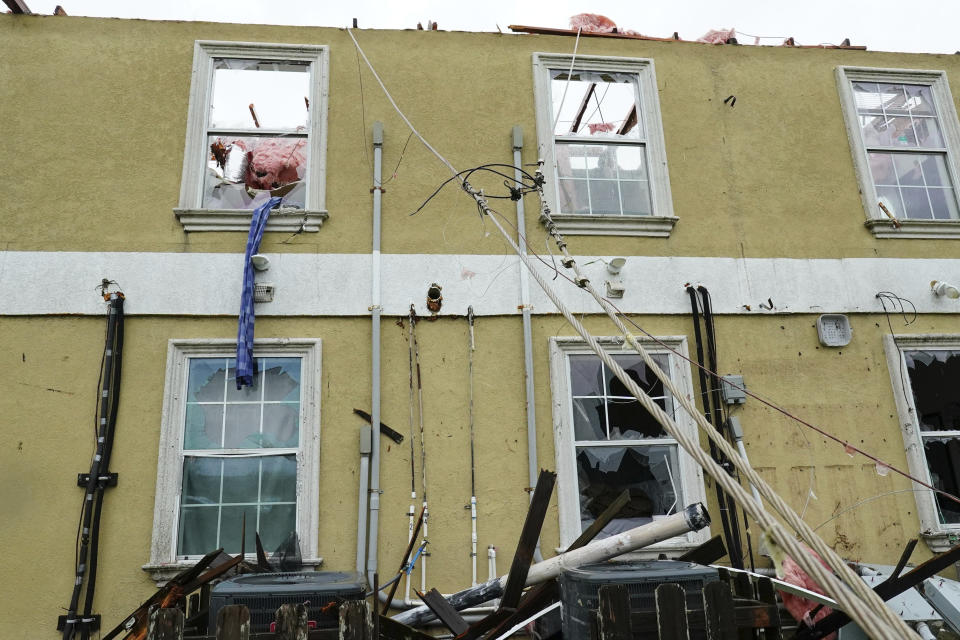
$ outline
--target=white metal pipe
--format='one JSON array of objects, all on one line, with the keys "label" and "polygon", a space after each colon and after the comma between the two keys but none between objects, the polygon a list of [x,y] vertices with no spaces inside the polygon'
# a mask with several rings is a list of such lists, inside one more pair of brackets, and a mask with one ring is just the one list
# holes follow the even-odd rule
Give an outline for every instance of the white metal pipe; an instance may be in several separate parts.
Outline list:
[{"label": "white metal pipe", "polygon": [[[380,265],[381,239],[382,162],[383,126],[381,122],[374,122],[373,129],[374,160],[373,179],[373,204],[371,314],[372,326],[371,349],[371,421],[373,432],[370,461],[369,504],[369,520],[368,531],[364,532],[367,539],[366,569],[368,582],[372,584],[374,575],[378,570],[378,533],[380,498],[380,432],[379,428],[381,420],[380,393],[380,355],[381,277]],[[358,539],[358,553],[361,543]]]},{"label": "white metal pipe", "polygon": [[921,636],[922,640],[936,640],[936,636],[932,632],[930,628],[927,623],[922,621],[915,624],[915,628],[919,635]]},{"label": "white metal pipe", "polygon": [[[530,496],[531,501],[539,472],[537,449],[535,398],[530,295],[528,271],[520,264],[520,304],[522,316],[525,377],[525,394],[527,425],[528,463],[528,485],[531,489]],[[514,176],[517,189],[522,185],[522,155],[523,137],[522,128],[516,124],[512,130],[512,137]],[[522,254],[526,256],[525,219],[523,197],[516,201],[518,244]],[[538,536],[534,553],[534,560],[538,562],[543,560],[540,540]]]},{"label": "white metal pipe", "polygon": [[477,544],[478,540],[477,529],[477,502],[475,496],[471,496],[471,502],[470,506],[471,510],[471,520],[472,524],[471,541],[472,580],[471,584],[474,586],[477,584]]},{"label": "white metal pipe", "polygon": [[[408,547],[413,540],[415,528],[415,503],[411,502],[408,513],[409,518],[408,533]],[[404,601],[410,601],[411,584],[410,573],[405,571],[405,590]],[[412,501],[416,501],[416,493],[412,491],[411,496]]]},{"label": "white metal pipe", "polygon": [[488,559],[488,580],[492,579],[497,576],[496,553],[496,547],[492,545],[488,545],[487,555]]},{"label": "white metal pipe", "polygon": [[[525,584],[529,586],[557,577],[564,568],[573,568],[594,562],[599,562],[692,531],[697,531],[709,525],[710,519],[702,504],[693,504],[680,512],[602,540],[592,542],[578,549],[567,552],[531,566]],[[499,597],[503,592],[507,579],[506,575],[447,597],[449,603],[458,610]],[[436,617],[426,605],[392,616],[397,621],[410,626],[419,626]]]},{"label": "white metal pipe", "polygon": [[423,510],[422,534],[421,543],[424,547],[420,554],[421,578],[421,583],[420,590],[426,592],[426,573],[427,557],[429,553],[428,546],[428,523],[429,515],[428,504],[425,499],[422,506]]}]

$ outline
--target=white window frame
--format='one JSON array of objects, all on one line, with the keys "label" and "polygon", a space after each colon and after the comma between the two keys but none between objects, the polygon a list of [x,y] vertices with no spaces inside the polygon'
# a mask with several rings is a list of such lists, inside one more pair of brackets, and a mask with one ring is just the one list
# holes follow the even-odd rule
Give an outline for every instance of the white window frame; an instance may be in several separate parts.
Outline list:
[{"label": "white window frame", "polygon": [[957,163],[960,159],[960,125],[945,71],[938,70],[890,69],[844,66],[838,66],[836,72],[838,87],[844,119],[851,147],[863,205],[867,219],[865,225],[878,238],[960,238],[960,220],[924,220],[901,218],[895,224],[877,205],[878,197],[869,166],[867,150],[861,135],[852,83],[860,81],[925,85],[930,87],[947,151],[946,162],[960,208],[960,180],[957,171]]},{"label": "white window frame", "polygon": [[173,211],[186,231],[249,231],[252,211],[244,210],[203,208],[203,185],[209,151],[207,137],[215,58],[243,58],[259,60],[292,60],[310,62],[309,98],[311,107],[308,127],[306,200],[304,209],[280,209],[271,213],[265,230],[292,232],[302,231],[317,232],[328,216],[325,206],[325,177],[329,68],[329,47],[322,45],[298,45],[238,42],[196,41],[195,46],[179,207]]},{"label": "white window frame", "polygon": [[555,222],[561,232],[570,235],[600,235],[668,237],[679,218],[674,215],[653,59],[600,56],[575,56],[573,71],[628,73],[636,76],[639,88],[643,125],[646,137],[645,146],[651,199],[652,215],[615,215],[565,214],[560,212],[554,146],[553,109],[550,70],[569,70],[572,59],[570,55],[538,52],[533,54],[534,84],[540,157],[545,161],[544,173],[548,179],[544,191]]},{"label": "white window frame", "polygon": [[[960,350],[960,334],[931,334],[889,335],[882,337],[909,468],[911,475],[929,484],[931,479],[917,422],[912,390],[903,384],[910,385],[904,351],[945,349]],[[939,521],[934,493],[914,484],[917,509],[921,524],[921,534],[933,552],[943,552],[955,545],[960,537],[960,524],[944,524]]]},{"label": "white window frame", "polygon": [[[150,562],[143,567],[159,584],[196,562],[176,555],[182,482],[183,448],[187,388],[190,358],[236,356],[236,341],[224,339],[172,339],[168,344],[164,402],[161,421],[154,517]],[[301,405],[299,449],[297,453],[297,527],[301,555],[306,566],[319,566],[323,559],[318,557],[319,501],[319,477],[321,340],[309,338],[255,339],[254,351],[255,357],[301,357]]]},{"label": "white window frame", "polygon": [[[582,354],[595,355],[583,339],[576,337],[553,337],[550,341],[550,362],[554,441],[557,464],[558,501],[561,550],[565,550],[581,533],[581,517],[572,411],[569,362],[568,356]],[[694,394],[689,366],[683,358],[688,357],[687,340],[685,336],[664,336],[656,339],[682,356],[677,356],[650,338],[640,338],[640,342],[650,353],[668,355],[669,375],[678,388],[690,399]],[[706,502],[702,468],[677,444],[684,503],[678,506],[679,511],[691,503]],[[655,558],[661,553],[676,555],[706,542],[710,536],[709,527],[685,534],[635,552],[637,558]],[[623,337],[601,337],[597,339],[610,354],[636,354],[632,348],[626,347]],[[678,406],[674,422],[688,435],[697,439],[696,421]]]}]

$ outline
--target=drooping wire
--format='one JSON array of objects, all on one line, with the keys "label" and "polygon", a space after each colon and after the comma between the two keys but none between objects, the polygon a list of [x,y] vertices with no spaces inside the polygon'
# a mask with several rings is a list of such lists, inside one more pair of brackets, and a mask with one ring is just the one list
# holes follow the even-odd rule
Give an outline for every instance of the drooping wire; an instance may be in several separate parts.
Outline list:
[{"label": "drooping wire", "polygon": [[[912,324],[917,318],[917,311],[915,306],[910,300],[903,298],[892,292],[886,291],[877,292],[876,297],[881,303],[892,339],[897,350],[898,370],[901,383],[901,390],[906,405],[909,409],[911,403],[907,393],[908,386],[904,370],[904,356],[891,322],[890,313],[887,308],[888,301],[894,311],[899,311],[904,321],[905,326]],[[909,320],[903,303],[910,305],[912,316]]]},{"label": "drooping wire", "polygon": [[[793,414],[786,409],[750,390],[728,381],[726,383],[758,401],[765,406],[833,441],[844,446],[845,451],[861,454],[879,467],[885,468],[919,485],[960,505],[960,498],[946,491],[939,489],[924,481],[868,452]],[[623,320],[631,325],[655,344],[685,361],[692,366],[703,369],[707,374],[716,378],[721,378],[719,373],[701,365],[646,330],[608,299],[604,298]],[[521,231],[505,216],[492,209],[492,213],[515,230],[528,249],[528,253],[553,271],[556,267],[535,251]],[[555,275],[580,289],[575,280],[557,270]]]},{"label": "drooping wire", "polygon": [[381,184],[387,184],[394,179],[398,177],[398,171],[401,164],[404,158],[407,147],[409,143],[413,136],[412,131],[408,136],[408,137],[402,149],[397,163],[394,170],[389,178]]},{"label": "drooping wire", "polygon": [[372,166],[367,147],[366,138],[365,112],[364,93],[362,77],[362,69],[360,63],[359,52],[357,55],[357,66],[359,85],[359,90],[361,105],[361,117],[362,123],[361,138],[364,144],[362,144],[368,167],[371,173],[373,172]]}]

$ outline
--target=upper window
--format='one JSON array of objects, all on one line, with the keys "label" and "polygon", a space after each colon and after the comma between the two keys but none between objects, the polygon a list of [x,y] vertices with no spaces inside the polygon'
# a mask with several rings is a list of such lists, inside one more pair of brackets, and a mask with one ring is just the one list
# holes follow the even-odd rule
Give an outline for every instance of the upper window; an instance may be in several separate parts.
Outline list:
[{"label": "upper window", "polygon": [[938,237],[946,235],[960,236],[960,209],[957,190],[956,155],[960,150],[960,131],[945,75],[941,72],[865,69],[841,67],[839,71],[845,114],[860,180],[864,203],[869,220],[867,224],[878,237]]},{"label": "upper window", "polygon": [[[704,500],[702,473],[699,467],[661,427],[581,339],[554,338],[551,344],[551,374],[554,398],[554,425],[558,475],[561,543],[566,548],[625,490],[630,491],[630,501],[620,516],[609,523],[598,536],[606,537],[680,511],[690,504]],[[637,353],[610,349],[614,359],[641,388],[685,431],[693,433],[697,428],[689,416],[675,410],[675,402],[661,382],[646,366]],[[688,366],[681,358],[651,342],[649,346],[655,361],[679,387],[692,396]],[[680,536],[657,547],[685,547],[706,539],[707,531]],[[685,353],[685,338],[665,338],[663,342],[679,353]]]},{"label": "upper window", "polygon": [[[167,383],[167,404],[161,436],[152,565],[190,560],[221,547],[228,553],[254,550],[254,532],[259,532],[265,548],[273,551],[296,533],[305,559],[315,557],[318,418],[316,411],[318,389],[319,341],[257,341],[255,349],[256,373],[253,386],[237,390],[235,375],[235,343],[176,341],[171,344]],[[241,544],[241,531],[245,518],[246,540]]]},{"label": "upper window", "polygon": [[267,229],[317,230],[327,216],[324,210],[324,185],[327,55],[325,46],[238,44],[200,41],[196,45],[180,206],[177,214],[187,231],[210,230],[248,230],[249,212],[273,196],[283,197],[279,210],[271,216]]},{"label": "upper window", "polygon": [[[960,495],[960,387],[956,384],[960,377],[960,336],[918,335],[914,336],[888,336],[885,345],[903,431],[911,474],[950,494]],[[925,536],[934,552],[944,550],[955,544],[960,532],[960,505],[933,492],[916,492],[919,513]]]},{"label": "upper window", "polygon": [[574,234],[667,236],[677,220],[673,215],[652,60],[578,56],[571,69],[571,56],[539,53],[534,55],[539,142],[548,170],[547,198],[561,231]]}]

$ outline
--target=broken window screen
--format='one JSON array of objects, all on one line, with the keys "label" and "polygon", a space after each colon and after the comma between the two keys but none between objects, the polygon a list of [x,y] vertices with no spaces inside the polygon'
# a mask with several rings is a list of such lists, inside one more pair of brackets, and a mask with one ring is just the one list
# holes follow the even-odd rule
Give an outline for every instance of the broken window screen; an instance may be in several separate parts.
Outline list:
[{"label": "broken window screen", "polygon": [[[960,385],[960,350],[912,350],[904,352],[916,416],[920,427],[920,433],[932,486],[954,495],[960,494]],[[937,494],[938,513],[942,524],[960,524],[960,505]]]},{"label": "broken window screen", "polygon": [[552,112],[554,123],[556,173],[561,213],[606,215],[652,215],[650,184],[647,170],[646,143],[637,75],[627,73],[603,73],[580,71],[572,72],[556,69],[551,71]]},{"label": "broken window screen", "polygon": [[203,186],[203,207],[217,209],[254,209],[272,196],[282,196],[284,206],[304,208],[306,199],[306,180],[308,157],[309,94],[311,65],[307,62],[217,58],[213,62],[214,67],[207,130],[208,158]]},{"label": "broken window screen", "polygon": [[958,207],[955,189],[948,168],[947,148],[934,103],[931,87],[925,85],[866,82],[857,81],[852,84],[861,136],[867,151],[870,169],[880,202],[896,217],[914,219],[958,219]]},{"label": "broken window screen", "polygon": [[235,380],[235,361],[231,358],[189,358],[183,449],[184,454],[177,556],[197,556],[222,546],[228,553],[240,552],[243,517],[246,513],[246,549],[254,549],[254,533],[258,531],[266,548],[276,548],[296,528],[297,468],[296,456],[300,437],[301,359],[294,357],[258,358],[254,385],[237,391]]},{"label": "broken window screen", "polygon": [[[600,537],[612,535],[674,512],[683,501],[677,444],[627,390],[624,384],[594,355],[569,355],[569,362],[572,420],[580,502],[581,524],[585,529],[625,490],[630,490],[630,501],[621,514],[604,528]],[[640,387],[669,415],[673,415],[673,400],[664,389],[663,384],[646,366],[638,355],[618,354],[613,358]],[[655,354],[653,359],[662,370],[669,371],[669,357],[663,354]]]}]

